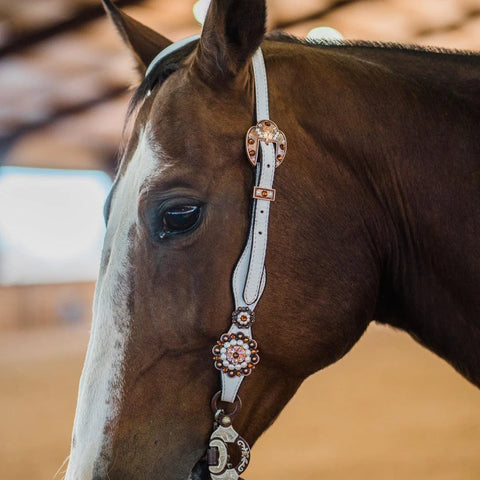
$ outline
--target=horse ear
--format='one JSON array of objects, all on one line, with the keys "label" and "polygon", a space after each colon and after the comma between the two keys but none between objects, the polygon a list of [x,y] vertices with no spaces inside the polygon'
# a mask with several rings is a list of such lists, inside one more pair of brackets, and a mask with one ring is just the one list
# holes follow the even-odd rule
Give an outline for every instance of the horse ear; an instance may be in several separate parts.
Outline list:
[{"label": "horse ear", "polygon": [[143,76],[148,66],[158,53],[172,43],[171,41],[146,26],[135,20],[117,8],[115,4],[110,0],[102,0],[103,5],[107,13],[113,22],[117,30],[125,43],[133,53],[137,63],[137,67]]},{"label": "horse ear", "polygon": [[266,14],[266,7],[265,0],[212,0],[206,17],[194,63],[202,78],[213,86],[218,86],[220,82],[232,82],[247,65],[251,57],[260,45],[265,34]]}]

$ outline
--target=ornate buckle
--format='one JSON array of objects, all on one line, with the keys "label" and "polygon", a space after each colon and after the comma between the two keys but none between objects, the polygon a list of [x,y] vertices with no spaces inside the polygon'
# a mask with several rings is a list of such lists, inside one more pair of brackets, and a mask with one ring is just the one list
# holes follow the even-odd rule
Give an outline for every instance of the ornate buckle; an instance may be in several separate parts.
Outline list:
[{"label": "ornate buckle", "polygon": [[[210,474],[212,480],[241,480],[240,474],[244,472],[250,461],[250,448],[248,444],[235,430],[232,425],[232,419],[236,414],[241,406],[241,401],[237,396],[238,404],[236,400],[234,411],[227,415],[223,409],[218,409],[216,405],[221,392],[219,392],[212,398],[212,407],[216,410],[215,417],[214,430],[210,438],[207,454],[208,466]],[[230,462],[230,456],[228,452],[228,444],[232,444],[239,448],[240,454],[239,463],[234,467]]]},{"label": "ornate buckle", "polygon": [[253,126],[249,129],[246,136],[246,149],[248,158],[252,165],[256,166],[258,160],[259,142],[264,141],[267,145],[270,143],[274,143],[276,147],[276,152],[275,156],[276,160],[276,168],[284,161],[287,149],[287,143],[285,134],[279,130],[276,124],[270,120],[263,120]]},{"label": "ornate buckle", "polygon": [[[227,427],[221,425],[211,434],[209,445],[209,467],[210,475],[212,480],[238,480],[249,464],[250,458],[250,448],[248,444],[234,429],[231,425]],[[230,458],[227,445],[229,443],[236,445],[241,450],[241,457],[238,465],[234,467],[229,462]],[[232,422],[228,416],[224,416],[222,421],[227,422]]]}]

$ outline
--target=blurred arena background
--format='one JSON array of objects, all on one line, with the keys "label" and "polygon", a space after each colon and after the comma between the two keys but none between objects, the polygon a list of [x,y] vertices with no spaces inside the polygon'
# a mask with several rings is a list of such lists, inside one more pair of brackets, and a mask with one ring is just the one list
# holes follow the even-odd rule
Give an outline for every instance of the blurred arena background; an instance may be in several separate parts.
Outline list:
[{"label": "blurred arena background", "polygon": [[[106,19],[99,0],[0,0],[0,478],[7,480],[51,480],[68,454],[77,388],[88,337],[92,297],[103,232],[101,208],[115,172],[118,148],[131,85],[137,81],[130,57]],[[373,325],[359,344],[344,360],[308,380],[275,424],[257,443],[248,476],[250,480],[273,478],[281,480],[405,479],[471,480],[480,478],[480,393],[444,363],[403,334]],[[281,29],[302,37],[318,26],[335,27],[346,38],[409,43],[480,51],[480,0],[269,0],[269,29]],[[198,16],[206,3],[183,0],[118,0],[131,15],[174,40],[201,31],[193,13]]]}]

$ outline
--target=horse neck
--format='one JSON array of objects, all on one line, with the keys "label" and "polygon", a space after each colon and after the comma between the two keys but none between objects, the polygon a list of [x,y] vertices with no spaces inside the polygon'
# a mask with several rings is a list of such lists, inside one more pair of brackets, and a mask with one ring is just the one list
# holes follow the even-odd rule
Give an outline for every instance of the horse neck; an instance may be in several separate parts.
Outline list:
[{"label": "horse neck", "polygon": [[383,182],[382,206],[389,221],[391,246],[387,262],[387,280],[384,287],[385,297],[383,321],[405,329],[423,344],[450,362],[475,384],[480,385],[480,291],[480,145],[478,141],[479,118],[463,106],[446,106],[443,112],[436,106],[426,111],[426,118],[418,119],[415,126],[403,140],[406,149],[386,162],[378,178]]},{"label": "horse neck", "polygon": [[[420,342],[448,361],[472,382],[480,385],[480,210],[480,156],[479,127],[480,57],[466,57],[463,63],[458,55],[436,55],[386,50],[382,56],[382,50],[347,49],[315,49],[304,47],[296,57],[294,70],[309,72],[304,80],[306,89],[296,87],[298,94],[290,101],[300,128],[316,139],[319,162],[326,155],[333,156],[341,169],[356,177],[362,197],[352,200],[375,206],[375,218],[380,220],[380,233],[375,236],[376,248],[382,253],[381,280],[376,320],[404,329]],[[441,68],[450,72],[437,81]],[[474,78],[477,92],[472,88]]]}]

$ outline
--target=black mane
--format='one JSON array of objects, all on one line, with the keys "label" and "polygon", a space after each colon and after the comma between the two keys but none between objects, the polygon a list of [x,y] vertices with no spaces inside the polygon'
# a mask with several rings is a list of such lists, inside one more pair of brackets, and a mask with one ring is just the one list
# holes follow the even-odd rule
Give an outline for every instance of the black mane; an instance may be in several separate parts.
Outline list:
[{"label": "black mane", "polygon": [[480,53],[467,50],[451,49],[432,46],[423,46],[415,44],[408,44],[389,42],[354,40],[332,41],[326,40],[302,38],[280,31],[274,31],[266,35],[266,40],[295,44],[312,47],[324,48],[346,49],[354,48],[359,49],[369,49],[399,51],[417,52],[422,55],[427,54],[440,54],[457,55],[462,57],[469,56],[479,57]]}]

